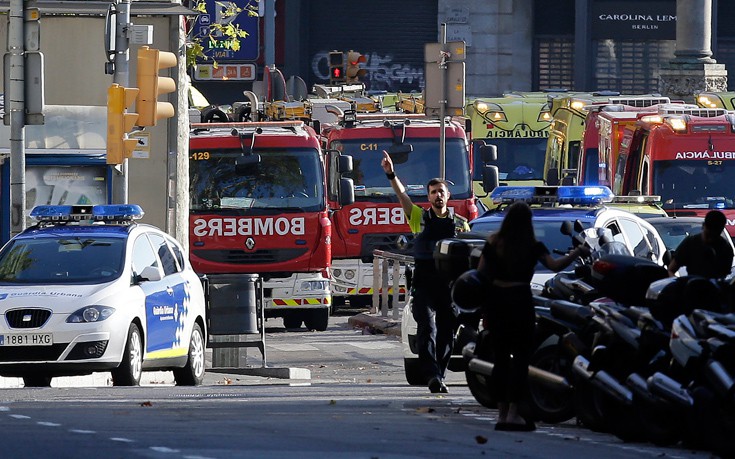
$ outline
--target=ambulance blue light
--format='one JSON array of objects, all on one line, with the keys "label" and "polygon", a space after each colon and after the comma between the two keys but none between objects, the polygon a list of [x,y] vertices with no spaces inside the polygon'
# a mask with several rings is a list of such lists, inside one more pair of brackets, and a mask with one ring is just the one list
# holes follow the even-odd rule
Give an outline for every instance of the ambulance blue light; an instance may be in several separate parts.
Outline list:
[{"label": "ambulance blue light", "polygon": [[558,202],[568,204],[578,204],[587,205],[598,204],[602,202],[610,202],[614,196],[611,190],[605,186],[559,186],[557,193]]},{"label": "ambulance blue light", "polygon": [[129,204],[123,204],[121,205],[79,205],[75,206],[63,205],[44,205],[34,207],[30,213],[30,217],[40,222],[66,222],[86,220],[109,221],[131,221],[135,219],[140,219],[145,214],[139,205]]}]

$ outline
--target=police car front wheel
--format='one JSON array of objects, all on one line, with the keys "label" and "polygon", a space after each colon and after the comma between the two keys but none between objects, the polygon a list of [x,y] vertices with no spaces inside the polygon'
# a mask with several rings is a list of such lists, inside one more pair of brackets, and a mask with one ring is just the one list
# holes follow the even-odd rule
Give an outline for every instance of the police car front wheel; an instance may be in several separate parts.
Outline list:
[{"label": "police car front wheel", "polygon": [[118,368],[112,370],[113,386],[137,386],[140,382],[142,371],[142,364],[143,350],[141,334],[137,325],[132,323],[129,329],[127,341],[121,362]]},{"label": "police car front wheel", "polygon": [[174,377],[177,385],[194,386],[200,385],[203,381],[205,370],[205,348],[203,334],[199,325],[194,323],[189,348],[188,357],[186,365],[182,368],[174,370]]}]

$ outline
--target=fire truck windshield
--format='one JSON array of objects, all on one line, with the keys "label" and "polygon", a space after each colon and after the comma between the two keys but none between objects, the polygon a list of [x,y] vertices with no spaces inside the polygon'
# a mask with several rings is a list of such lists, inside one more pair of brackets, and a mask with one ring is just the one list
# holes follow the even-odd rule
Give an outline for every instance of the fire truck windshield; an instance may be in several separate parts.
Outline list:
[{"label": "fire truck windshield", "polygon": [[[390,151],[393,139],[350,139],[333,142],[332,147],[353,156],[353,170],[350,176],[354,180],[356,201],[373,201],[382,197],[387,198],[395,195],[381,166],[383,150]],[[409,153],[400,153],[392,155],[396,174],[407,189],[408,194],[412,195],[416,201],[426,200],[426,185],[430,179],[439,176],[439,148],[437,138],[410,138],[405,141],[413,147],[413,151]],[[447,138],[445,150],[445,173],[452,199],[466,199],[472,196],[469,159],[464,139]]]},{"label": "fire truck windshield", "polygon": [[[489,163],[498,167],[500,180],[542,180],[544,167],[547,140],[546,136],[536,138],[498,138],[484,139],[487,144],[497,145],[497,160]],[[479,154],[480,148],[473,148],[474,156],[474,181],[482,181],[481,159]]]},{"label": "fire truck windshield", "polygon": [[261,156],[261,162],[247,166],[245,170],[236,172],[235,167],[235,159],[242,154],[237,150],[224,150],[190,151],[190,211],[207,211],[233,209],[277,209],[285,211],[319,211],[325,209],[324,186],[324,174],[318,151],[314,149],[286,148],[288,149],[256,149],[252,152]]},{"label": "fire truck windshield", "polygon": [[735,190],[732,186],[735,181],[735,164],[726,160],[656,160],[653,167],[654,189],[652,194],[660,195],[665,203],[669,201],[676,208],[704,208],[731,209],[735,208]]}]

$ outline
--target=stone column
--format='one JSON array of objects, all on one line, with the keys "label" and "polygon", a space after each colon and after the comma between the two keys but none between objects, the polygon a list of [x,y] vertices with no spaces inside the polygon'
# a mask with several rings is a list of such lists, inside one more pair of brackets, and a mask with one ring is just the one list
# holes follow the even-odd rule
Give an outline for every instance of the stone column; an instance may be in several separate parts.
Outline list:
[{"label": "stone column", "polygon": [[718,64],[711,56],[712,0],[677,0],[676,46],[675,57],[668,64],[662,65],[659,75],[659,91],[664,95],[676,99],[682,99],[688,102],[693,102],[696,94],[706,91],[713,91],[718,92],[727,90],[727,72],[724,64]]}]

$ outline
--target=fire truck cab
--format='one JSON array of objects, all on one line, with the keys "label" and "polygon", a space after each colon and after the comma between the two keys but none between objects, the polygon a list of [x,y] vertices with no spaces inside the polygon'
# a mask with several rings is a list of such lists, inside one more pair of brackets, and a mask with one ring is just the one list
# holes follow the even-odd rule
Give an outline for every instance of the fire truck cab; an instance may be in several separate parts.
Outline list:
[{"label": "fire truck cab", "polygon": [[[355,202],[332,211],[333,232],[332,245],[333,266],[332,291],[336,301],[349,298],[351,303],[364,304],[369,301],[373,291],[373,251],[377,249],[400,254],[412,255],[413,238],[403,211],[381,166],[384,149],[391,155],[397,175],[416,204],[428,207],[426,184],[431,178],[440,176],[440,120],[423,115],[391,113],[360,114],[347,110],[336,124],[322,125],[322,139],[325,147],[353,157],[353,169],[348,176],[354,180]],[[459,215],[472,219],[478,215],[472,181],[472,160],[463,124],[450,120],[445,123],[445,175],[451,195],[449,206]],[[327,166],[329,183],[327,193],[332,204],[337,197],[338,179],[343,175],[336,173],[336,155]],[[401,282],[403,294],[405,282]]]},{"label": "fire truck cab", "polygon": [[689,105],[667,104],[658,106],[658,112],[654,114],[640,114],[635,126],[627,126],[623,137],[614,177],[613,190],[616,194],[644,194],[660,195],[668,214],[683,216],[703,216],[711,209],[719,209],[728,217],[727,230],[732,237],[735,233],[735,193],[732,186],[735,181],[735,115],[721,108],[707,109]]},{"label": "fire truck cab", "polygon": [[[323,330],[327,328],[332,303],[329,273],[332,254],[332,226],[328,214],[325,172],[325,160],[318,137],[313,129],[300,121],[208,124],[192,124],[190,135],[190,259],[195,270],[209,278],[211,283],[232,274],[257,273],[263,281],[264,317],[282,317],[286,328],[297,328],[304,322],[309,329]],[[349,202],[350,194],[346,192],[333,198],[339,202]]]}]

